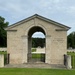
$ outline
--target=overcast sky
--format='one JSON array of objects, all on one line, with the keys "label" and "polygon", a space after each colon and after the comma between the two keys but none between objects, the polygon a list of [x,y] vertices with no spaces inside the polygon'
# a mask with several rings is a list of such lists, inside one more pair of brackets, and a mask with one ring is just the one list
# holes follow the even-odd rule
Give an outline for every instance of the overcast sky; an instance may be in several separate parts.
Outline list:
[{"label": "overcast sky", "polygon": [[75,0],[0,0],[0,16],[4,17],[6,20],[7,21],[8,21],[10,25],[21,20],[26,18],[35,14],[38,14],[47,18],[51,19],[55,21],[66,25],[72,28],[68,31],[68,34],[73,31],[75,31]]}]

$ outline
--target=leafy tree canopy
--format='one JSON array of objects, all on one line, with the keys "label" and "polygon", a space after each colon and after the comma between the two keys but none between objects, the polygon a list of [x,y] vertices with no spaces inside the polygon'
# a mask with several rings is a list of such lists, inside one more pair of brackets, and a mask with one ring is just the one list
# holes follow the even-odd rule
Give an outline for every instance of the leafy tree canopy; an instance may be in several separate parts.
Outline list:
[{"label": "leafy tree canopy", "polygon": [[3,29],[8,26],[9,23],[7,22],[5,22],[5,18],[4,18],[0,16],[0,47],[6,47],[7,45],[7,40],[6,42],[7,38],[7,34],[5,30]]},{"label": "leafy tree canopy", "polygon": [[41,47],[41,48],[45,47],[45,38],[32,38],[32,47],[37,48],[37,47]]},{"label": "leafy tree canopy", "polygon": [[67,37],[67,45],[69,49],[70,47],[74,49],[75,49],[75,32],[70,33]]}]

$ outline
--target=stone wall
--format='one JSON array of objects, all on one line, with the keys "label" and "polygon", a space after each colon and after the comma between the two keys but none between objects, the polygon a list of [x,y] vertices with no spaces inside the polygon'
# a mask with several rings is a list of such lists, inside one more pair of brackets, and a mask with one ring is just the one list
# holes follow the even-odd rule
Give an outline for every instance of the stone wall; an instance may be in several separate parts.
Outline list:
[{"label": "stone wall", "polygon": [[4,54],[0,54],[0,67],[4,67]]},{"label": "stone wall", "polygon": [[7,53],[11,54],[10,55],[10,64],[16,64],[27,63],[28,61],[27,62],[28,58],[28,53],[30,53],[30,47],[31,49],[30,41],[32,41],[28,38],[35,32],[32,32],[36,30],[39,31],[36,29],[31,31],[30,35],[29,32],[33,27],[37,28],[35,27],[40,27],[41,30],[40,31],[44,30],[46,38],[46,49],[45,51],[46,55],[45,59],[45,63],[52,64],[64,64],[64,54],[67,54],[67,48],[66,50],[67,46],[66,47],[67,39],[67,31],[61,30],[63,31],[55,31],[58,29],[60,30],[64,28],[59,26],[58,26],[52,23],[50,23],[46,21],[42,20],[38,18],[33,18],[35,19],[30,19],[30,20],[20,24],[20,25],[13,27],[9,28],[9,30],[7,32],[7,40],[8,48]]},{"label": "stone wall", "polygon": [[7,51],[7,48],[0,48],[0,51]]}]

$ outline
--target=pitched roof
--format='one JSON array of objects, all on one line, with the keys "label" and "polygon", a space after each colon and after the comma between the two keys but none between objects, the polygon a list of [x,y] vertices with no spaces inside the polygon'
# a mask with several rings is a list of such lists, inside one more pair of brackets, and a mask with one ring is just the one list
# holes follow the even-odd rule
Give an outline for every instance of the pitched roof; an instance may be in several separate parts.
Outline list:
[{"label": "pitched roof", "polygon": [[69,30],[71,28],[67,26],[60,23],[54,21],[50,19],[44,17],[37,14],[34,14],[34,15],[20,21],[11,25],[4,29],[7,30],[8,30],[14,27],[26,22],[27,21],[28,21],[34,18],[38,18],[50,23],[51,23],[58,26],[63,28],[67,30]]}]

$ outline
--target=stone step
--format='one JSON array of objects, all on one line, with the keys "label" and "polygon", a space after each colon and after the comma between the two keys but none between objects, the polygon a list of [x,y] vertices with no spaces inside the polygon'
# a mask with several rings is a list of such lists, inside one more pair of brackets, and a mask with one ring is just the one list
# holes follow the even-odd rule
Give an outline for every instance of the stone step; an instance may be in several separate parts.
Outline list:
[{"label": "stone step", "polygon": [[26,63],[24,64],[18,64],[10,65],[12,64],[5,65],[4,69],[5,68],[48,68],[61,69],[65,69],[67,68],[63,65],[56,65],[52,64],[40,63]]}]

